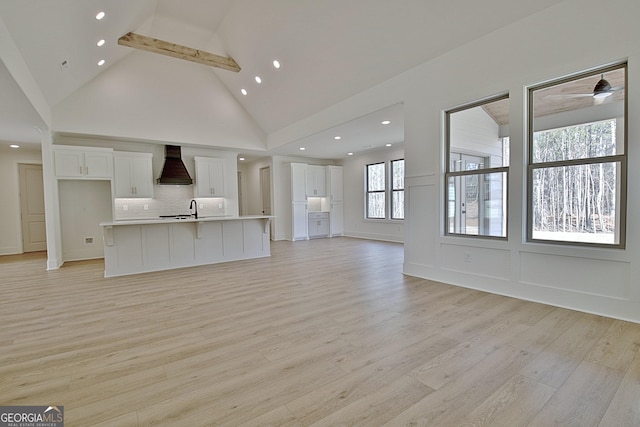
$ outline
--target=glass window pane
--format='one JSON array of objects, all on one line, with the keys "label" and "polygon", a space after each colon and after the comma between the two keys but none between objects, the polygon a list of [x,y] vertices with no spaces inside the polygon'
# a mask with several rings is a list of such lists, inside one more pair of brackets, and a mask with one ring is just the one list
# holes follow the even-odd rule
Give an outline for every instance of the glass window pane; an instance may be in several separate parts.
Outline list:
[{"label": "glass window pane", "polygon": [[[449,172],[501,167],[509,165],[508,135],[509,113],[509,98],[501,98],[473,107],[448,113],[449,128],[448,145],[450,159]],[[466,153],[473,153],[481,160],[465,167],[464,160],[460,156]]]},{"label": "glass window pane", "polygon": [[617,244],[619,240],[619,192],[620,162],[580,165],[533,169],[532,186],[532,218],[533,226],[532,235],[534,239],[607,244]]},{"label": "glass window pane", "polygon": [[392,162],[392,189],[397,190],[404,189],[404,160],[396,160]]},{"label": "glass window pane", "polygon": [[534,137],[532,144],[532,162],[571,160],[624,154],[624,143],[623,126],[615,120],[625,116],[625,81],[626,67],[619,68],[571,80],[534,90],[532,96],[533,129]]},{"label": "glass window pane", "polygon": [[602,121],[536,132],[533,135],[533,163],[548,162],[601,157],[615,155],[617,154],[617,128],[616,119]]},{"label": "glass window pane", "polygon": [[367,218],[381,219],[385,219],[385,192],[379,192],[375,193],[367,193]]},{"label": "glass window pane", "polygon": [[378,164],[367,165],[367,187],[368,191],[385,191],[385,163],[380,163]]},{"label": "glass window pane", "polygon": [[447,214],[447,229],[449,234],[461,234],[500,237],[506,237],[506,186],[507,172],[500,172],[448,177],[447,185],[448,191]]},{"label": "glass window pane", "polygon": [[393,191],[392,196],[392,219],[404,219],[404,191]]}]

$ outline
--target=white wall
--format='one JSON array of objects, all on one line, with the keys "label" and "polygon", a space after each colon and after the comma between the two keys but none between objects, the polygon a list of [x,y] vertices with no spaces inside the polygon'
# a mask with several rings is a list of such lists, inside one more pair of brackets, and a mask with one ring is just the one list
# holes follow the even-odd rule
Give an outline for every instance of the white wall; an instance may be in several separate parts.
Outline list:
[{"label": "white wall", "polygon": [[0,199],[2,202],[2,209],[0,209],[0,255],[13,254],[22,253],[23,248],[21,226],[18,163],[32,164],[42,164],[42,159],[40,150],[28,149],[23,148],[17,149],[13,149],[6,147],[3,143],[0,147]]},{"label": "white wall", "polygon": [[111,181],[107,180],[58,180],[60,207],[60,215],[62,243],[62,261],[68,261],[100,258],[104,257],[103,232],[99,222],[112,221],[112,204]]},{"label": "white wall", "polygon": [[262,150],[266,147],[266,136],[210,68],[167,57],[143,52],[133,52],[86,84],[52,109],[53,122],[52,131],[59,132],[159,141],[176,141],[182,144],[196,144],[213,147],[220,146]]},{"label": "white wall", "polygon": [[344,182],[344,232],[346,236],[389,241],[404,242],[404,220],[373,220],[365,218],[365,169],[367,164],[386,162],[405,158],[404,149],[391,147],[387,149],[378,150],[350,157],[343,162]]},{"label": "white wall", "polygon": [[[430,279],[633,321],[640,323],[640,225],[636,220],[640,213],[640,194],[631,190],[628,195],[627,246],[625,250],[589,248],[527,243],[524,238],[525,206],[526,87],[556,78],[622,60],[628,60],[628,103],[630,118],[634,116],[640,101],[640,66],[640,27],[636,22],[640,12],[640,1],[612,0],[606,4],[606,10],[615,11],[615,25],[585,25],[601,20],[602,2],[594,0],[568,0],[468,44],[388,80],[315,115],[269,136],[270,143],[318,126],[337,124],[336,116],[354,114],[368,105],[392,104],[404,100],[405,122],[405,273]],[[444,168],[444,110],[506,92],[510,93],[510,116],[511,160],[509,180],[508,241],[443,236]],[[640,121],[628,120],[629,157],[629,183],[639,182],[640,150],[633,149],[640,138]],[[345,170],[345,183],[353,178]]]}]

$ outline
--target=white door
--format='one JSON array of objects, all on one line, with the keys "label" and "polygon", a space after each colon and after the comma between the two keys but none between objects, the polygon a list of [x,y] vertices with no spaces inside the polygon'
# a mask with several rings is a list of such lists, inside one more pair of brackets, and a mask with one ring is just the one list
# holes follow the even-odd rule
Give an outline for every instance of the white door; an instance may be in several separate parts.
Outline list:
[{"label": "white door", "polygon": [[265,215],[271,215],[271,192],[270,171],[270,167],[264,167],[260,169],[261,196],[262,200],[262,213]]},{"label": "white door", "polygon": [[23,252],[30,252],[46,250],[46,232],[45,221],[44,198],[42,166],[31,164],[19,164],[19,181],[22,230]]}]

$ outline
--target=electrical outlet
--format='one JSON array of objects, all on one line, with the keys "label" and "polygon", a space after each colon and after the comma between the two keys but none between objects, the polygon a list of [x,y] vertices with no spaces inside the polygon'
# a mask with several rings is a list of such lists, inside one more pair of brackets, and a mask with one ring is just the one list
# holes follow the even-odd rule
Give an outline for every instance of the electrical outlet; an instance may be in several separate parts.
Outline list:
[{"label": "electrical outlet", "polygon": [[94,237],[85,237],[84,239],[84,243],[87,244],[93,244],[94,242]]},{"label": "electrical outlet", "polygon": [[128,205],[123,205],[122,207],[123,211],[128,211]]},{"label": "electrical outlet", "polygon": [[468,252],[464,252],[463,258],[464,256],[464,262],[471,262],[471,254]]},{"label": "electrical outlet", "polygon": [[143,206],[143,210],[147,211],[149,208],[148,204],[144,204]]},{"label": "electrical outlet", "polygon": [[218,206],[218,208],[222,209],[223,207],[223,203],[219,203]]},{"label": "electrical outlet", "polygon": [[199,206],[200,209],[204,209],[204,204],[202,203],[200,203]]}]

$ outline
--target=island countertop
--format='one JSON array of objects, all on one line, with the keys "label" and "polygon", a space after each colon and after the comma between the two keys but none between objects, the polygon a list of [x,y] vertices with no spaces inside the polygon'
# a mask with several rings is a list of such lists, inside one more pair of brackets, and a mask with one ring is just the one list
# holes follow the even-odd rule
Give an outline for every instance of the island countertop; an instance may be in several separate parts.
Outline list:
[{"label": "island countertop", "polygon": [[104,227],[108,227],[126,225],[164,224],[179,223],[207,222],[212,221],[246,220],[263,219],[271,219],[275,216],[263,215],[245,215],[241,216],[207,216],[195,218],[196,217],[178,218],[157,218],[135,219],[118,220],[101,222],[99,225]]}]

